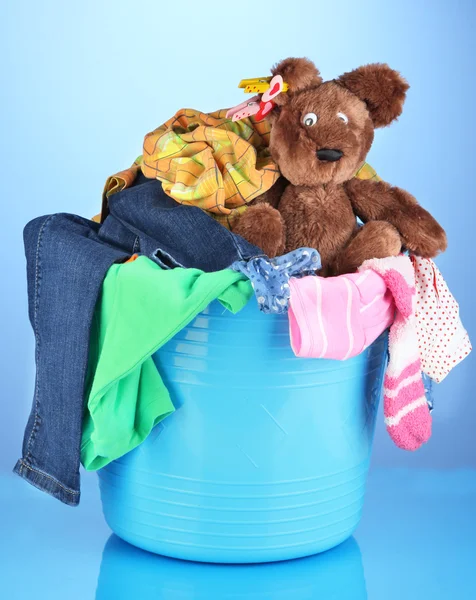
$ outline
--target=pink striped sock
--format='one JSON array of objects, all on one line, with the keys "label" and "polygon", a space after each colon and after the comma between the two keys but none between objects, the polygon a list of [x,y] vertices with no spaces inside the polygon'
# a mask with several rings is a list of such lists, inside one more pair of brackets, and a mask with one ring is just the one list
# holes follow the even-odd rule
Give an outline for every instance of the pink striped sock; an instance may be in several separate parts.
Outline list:
[{"label": "pink striped sock", "polygon": [[416,450],[431,437],[432,420],[426,399],[420,368],[420,359],[418,358],[398,377],[390,377],[387,373],[384,384],[384,408],[385,422],[389,435],[397,446],[406,450]]},{"label": "pink striped sock", "polygon": [[414,270],[409,258],[404,256],[366,261],[360,270],[371,269],[380,274],[392,293],[396,307],[396,315],[389,334],[389,361],[384,382],[384,411],[386,427],[394,443],[402,449],[416,450],[431,437],[432,418],[426,400],[421,371],[421,365],[417,339],[415,313],[415,279]]}]

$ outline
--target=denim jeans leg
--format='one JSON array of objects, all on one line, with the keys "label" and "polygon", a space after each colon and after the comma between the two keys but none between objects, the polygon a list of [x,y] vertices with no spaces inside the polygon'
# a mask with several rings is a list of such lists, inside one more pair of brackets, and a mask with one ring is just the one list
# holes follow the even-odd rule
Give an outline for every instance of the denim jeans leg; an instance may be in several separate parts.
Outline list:
[{"label": "denim jeans leg", "polygon": [[234,262],[262,255],[260,250],[225,228],[198,207],[180,205],[165,194],[159,181],[148,180],[116,194],[110,200],[110,214],[102,225],[73,215],[57,214],[35,219],[25,227],[24,236],[27,264],[29,315],[35,336],[36,354],[36,375],[34,399],[23,442],[23,455],[14,468],[15,472],[34,485],[70,505],[78,505],[80,494],[79,468],[83,410],[89,347],[89,336],[95,305],[108,269],[114,262],[123,262],[131,253],[139,252],[157,261],[164,269],[179,266],[201,269],[208,272],[224,269]]},{"label": "denim jeans leg", "polygon": [[78,505],[80,496],[79,471],[84,387],[88,356],[89,336],[94,309],[106,272],[113,263],[125,260],[130,254],[104,243],[97,236],[99,225],[74,215],[58,214],[35,219],[25,227],[24,237],[27,265],[29,315],[35,337],[36,378],[32,410],[25,431],[22,456],[13,470],[33,485],[70,505]]}]

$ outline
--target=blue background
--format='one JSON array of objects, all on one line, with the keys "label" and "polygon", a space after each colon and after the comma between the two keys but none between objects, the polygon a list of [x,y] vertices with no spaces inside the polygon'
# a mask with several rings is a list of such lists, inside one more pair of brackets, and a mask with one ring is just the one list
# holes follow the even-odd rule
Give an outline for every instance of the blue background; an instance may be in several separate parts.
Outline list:
[{"label": "blue background", "polygon": [[[472,1],[365,1],[317,2],[297,0],[290,2],[216,2],[98,1],[68,2],[54,0],[18,2],[2,0],[0,9],[1,139],[3,243],[1,311],[1,341],[2,413],[0,421],[0,469],[9,471],[20,454],[22,435],[31,404],[34,375],[34,345],[27,314],[25,271],[21,228],[34,216],[59,211],[91,216],[99,211],[102,187],[108,175],[129,165],[141,151],[143,135],[167,119],[180,107],[192,107],[207,111],[232,105],[243,99],[236,85],[241,78],[265,75],[275,61],[290,55],[313,58],[326,80],[367,62],[387,62],[406,77],[412,86],[401,119],[389,128],[378,132],[369,160],[383,178],[412,192],[448,230],[449,249],[437,262],[460,305],[463,321],[471,336],[476,340],[476,323],[473,309],[474,239],[474,162],[475,158],[474,105],[475,10]],[[415,455],[398,450],[386,435],[381,417],[378,427],[373,465],[412,467],[476,466],[475,429],[474,359],[470,356],[436,389],[433,439]]]},{"label": "blue background", "polygon": [[177,563],[138,551],[112,536],[102,516],[95,474],[83,477],[81,506],[74,510],[39,492],[9,472],[20,454],[23,431],[30,410],[34,378],[34,345],[27,314],[22,228],[28,220],[41,214],[63,211],[89,216],[98,211],[105,177],[129,165],[141,151],[143,135],[171,116],[181,106],[207,111],[232,105],[243,99],[236,86],[240,78],[266,75],[273,63],[286,56],[309,56],[328,79],[367,62],[388,62],[409,80],[411,87],[402,117],[388,129],[379,131],[368,159],[383,178],[412,192],[448,230],[449,249],[437,262],[460,305],[464,324],[476,340],[473,304],[475,198],[474,194],[475,128],[474,124],[476,4],[471,0],[366,0],[266,2],[242,0],[238,4],[214,1],[48,0],[0,0],[0,138],[2,241],[0,320],[0,596],[12,600],[30,598],[69,599],[96,599],[208,598],[253,598],[254,590],[270,592],[273,598],[420,599],[475,598],[476,476],[475,466],[476,399],[474,392],[474,356],[468,358],[437,388],[433,439],[414,455],[398,450],[389,440],[380,414],[363,518],[354,539],[308,562],[296,561],[250,572]]}]

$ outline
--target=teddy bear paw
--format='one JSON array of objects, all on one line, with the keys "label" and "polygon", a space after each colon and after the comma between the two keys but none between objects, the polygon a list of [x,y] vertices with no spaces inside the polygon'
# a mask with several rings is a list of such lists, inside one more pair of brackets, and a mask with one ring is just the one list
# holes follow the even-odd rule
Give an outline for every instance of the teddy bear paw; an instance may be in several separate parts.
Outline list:
[{"label": "teddy bear paw", "polygon": [[270,259],[283,254],[285,246],[285,236],[284,221],[279,211],[267,204],[262,204],[249,207],[235,222],[232,227],[233,233],[240,235],[250,243],[261,249]]}]

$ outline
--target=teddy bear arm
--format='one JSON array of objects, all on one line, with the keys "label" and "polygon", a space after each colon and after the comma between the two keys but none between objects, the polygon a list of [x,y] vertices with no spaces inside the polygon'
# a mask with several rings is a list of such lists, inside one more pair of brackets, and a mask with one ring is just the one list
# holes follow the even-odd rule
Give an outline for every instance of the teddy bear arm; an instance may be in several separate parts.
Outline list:
[{"label": "teddy bear arm", "polygon": [[271,188],[265,192],[260,196],[253,201],[253,205],[264,204],[269,204],[274,208],[278,208],[279,203],[282,196],[289,182],[281,175]]},{"label": "teddy bear arm", "polygon": [[280,255],[284,252],[285,244],[285,223],[279,211],[267,203],[251,205],[247,210],[234,221],[232,225],[232,231],[245,239],[250,243],[261,249],[270,259]]},{"label": "teddy bear arm", "polygon": [[244,213],[234,218],[231,226],[231,230],[262,250],[268,257],[273,258],[282,254],[285,248],[285,223],[278,209],[281,198],[289,182],[284,177],[280,176],[274,185],[251,203]]},{"label": "teddy bear arm", "polygon": [[446,249],[447,245],[446,233],[428,211],[421,207],[413,196],[404,190],[382,181],[360,180],[354,179],[346,183],[346,189],[352,204],[355,214],[364,222],[379,220],[386,221],[392,224],[398,231],[406,248],[415,254],[430,259]]}]

